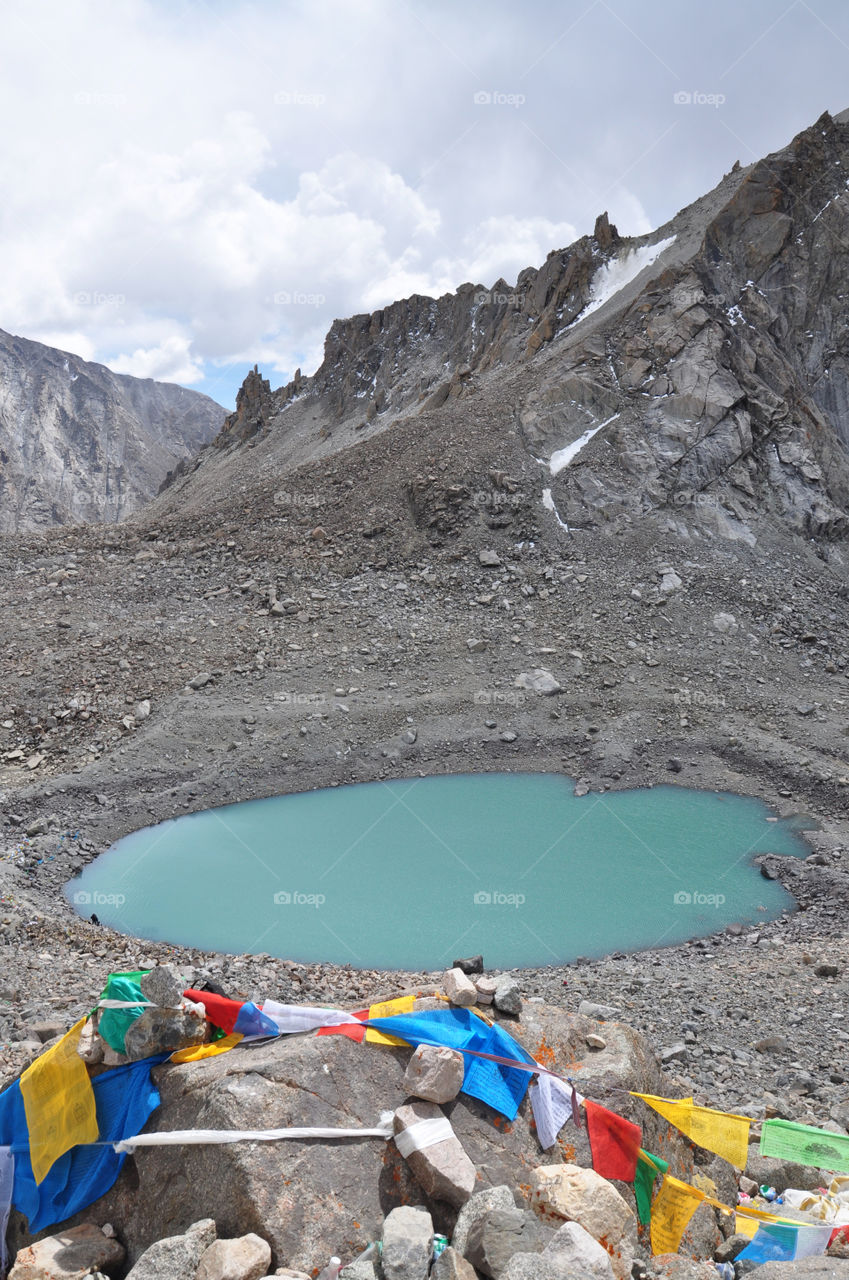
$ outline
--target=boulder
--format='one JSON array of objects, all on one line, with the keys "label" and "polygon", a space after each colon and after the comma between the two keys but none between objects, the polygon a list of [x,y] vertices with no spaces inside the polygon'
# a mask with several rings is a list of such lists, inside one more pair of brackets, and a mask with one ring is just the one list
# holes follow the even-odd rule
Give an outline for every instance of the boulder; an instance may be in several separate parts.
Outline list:
[{"label": "boulder", "polygon": [[546,1229],[536,1216],[528,1211],[514,1207],[507,1209],[492,1209],[475,1221],[469,1233],[465,1254],[474,1267],[485,1275],[500,1280],[511,1258],[516,1254],[538,1254],[542,1252],[552,1233]]},{"label": "boulder", "polygon": [[550,1255],[545,1253],[539,1255],[523,1253],[513,1255],[499,1280],[593,1280],[593,1274],[576,1268],[563,1256],[555,1254]]},{"label": "boulder", "polygon": [[477,993],[474,983],[458,968],[452,968],[445,972],[443,980],[443,990],[452,1004],[462,1007],[470,1007],[477,1003]]},{"label": "boulder", "polygon": [[128,1274],[127,1280],[168,1280],[176,1276],[194,1276],[202,1256],[216,1238],[216,1223],[210,1219],[202,1219],[193,1224],[184,1234],[158,1240],[145,1251]]},{"label": "boulder", "polygon": [[515,686],[534,693],[540,696],[550,696],[562,692],[562,686],[549,670],[538,668],[527,672],[523,672],[517,675],[514,682]]},{"label": "boulder", "polygon": [[764,1185],[773,1186],[779,1194],[788,1188],[794,1188],[802,1190],[814,1190],[823,1183],[823,1175],[819,1170],[789,1161],[768,1157],[764,1157],[759,1154],[759,1143],[750,1145],[745,1174],[759,1186]]},{"label": "boulder", "polygon": [[430,1275],[430,1280],[477,1280],[476,1272],[470,1263],[457,1251],[450,1246],[442,1252],[433,1265]]},{"label": "boulder", "polygon": [[[446,1201],[458,1208],[467,1201],[474,1191],[476,1176],[475,1168],[453,1131],[450,1137],[417,1150],[410,1150],[405,1159],[417,1182],[430,1198]],[[393,1121],[397,1145],[402,1134],[423,1120],[442,1120],[450,1126],[438,1105],[427,1101],[415,1101],[397,1109]]]},{"label": "boulder", "polygon": [[383,1225],[382,1269],[386,1280],[427,1280],[433,1247],[434,1235],[433,1224],[430,1214],[422,1209],[409,1206],[399,1206],[391,1211]]},{"label": "boulder", "polygon": [[203,1043],[209,1036],[204,1006],[183,998],[179,1009],[153,1007],[145,1009],[144,1013],[130,1024],[125,1034],[124,1045],[126,1057],[135,1061],[169,1050],[175,1050]]},{"label": "boulder", "polygon": [[194,1280],[263,1280],[271,1264],[271,1250],[267,1242],[253,1232],[239,1238],[214,1241],[202,1255]]},{"label": "boulder", "polygon": [[566,1222],[561,1225],[544,1249],[542,1262],[547,1262],[549,1256],[589,1278],[594,1277],[598,1280],[614,1280],[611,1261],[605,1249],[577,1222]]},{"label": "boulder", "polygon": [[475,980],[478,1003],[484,1005],[491,1005],[494,1001],[495,991],[497,987],[499,979],[495,976],[483,976]]},{"label": "boulder", "polygon": [[[374,1256],[368,1257],[358,1257],[344,1267],[340,1273],[340,1280],[382,1280],[377,1260]],[[310,1276],[305,1280],[313,1280]]]},{"label": "boulder", "polygon": [[714,1257],[716,1262],[722,1262],[733,1261],[737,1256],[750,1242],[750,1237],[740,1233],[735,1233],[722,1241],[715,1251]]},{"label": "boulder", "polygon": [[476,1192],[465,1204],[458,1215],[451,1240],[452,1246],[457,1252],[465,1256],[468,1250],[469,1237],[479,1221],[486,1217],[489,1212],[495,1209],[508,1210],[516,1207],[514,1194],[509,1186],[501,1185]]},{"label": "boulder", "polygon": [[181,1005],[185,984],[173,965],[164,964],[155,966],[139,979],[139,985],[145,998],[160,1007],[176,1009]]},{"label": "boulder", "polygon": [[517,1017],[521,1014],[523,1004],[519,984],[511,974],[503,974],[498,978],[494,993],[494,1005],[500,1011]]},{"label": "boulder", "polygon": [[79,1226],[50,1235],[19,1251],[9,1275],[9,1280],[79,1280],[95,1271],[111,1274],[116,1272],[124,1260],[125,1250],[119,1242],[104,1235],[99,1227],[91,1223],[84,1223]]},{"label": "boulder", "polygon": [[557,1225],[565,1221],[578,1222],[596,1240],[602,1243],[610,1255],[615,1276],[620,1280],[630,1276],[637,1238],[636,1216],[614,1186],[591,1169],[567,1164],[540,1166],[530,1175],[530,1204],[544,1222]]},{"label": "boulder", "polygon": [[664,1254],[655,1256],[651,1261],[649,1273],[651,1280],[717,1280],[717,1271],[712,1263],[695,1259],[679,1254]]},{"label": "boulder", "polygon": [[414,1052],[407,1066],[403,1083],[408,1094],[434,1103],[442,1104],[455,1098],[459,1093],[464,1079],[465,1061],[463,1054],[447,1047],[420,1045]]}]

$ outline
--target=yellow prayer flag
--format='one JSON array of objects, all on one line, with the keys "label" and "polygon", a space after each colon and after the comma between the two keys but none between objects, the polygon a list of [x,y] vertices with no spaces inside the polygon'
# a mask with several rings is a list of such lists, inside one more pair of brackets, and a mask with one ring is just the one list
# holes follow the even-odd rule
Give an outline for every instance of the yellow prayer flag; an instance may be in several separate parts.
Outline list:
[{"label": "yellow prayer flag", "polygon": [[172,1053],[170,1061],[179,1064],[196,1061],[223,1053],[235,1047],[244,1037],[239,1033],[232,1033],[224,1037],[206,1044],[190,1046]]},{"label": "yellow prayer flag", "polygon": [[86,1020],[85,1016],[53,1047],[49,1049],[25,1070],[19,1081],[29,1134],[30,1158],[35,1182],[40,1185],[56,1160],[77,1144],[98,1141],[98,1129],[94,1094],[85,1064],[77,1052],[81,1032]]},{"label": "yellow prayer flag", "polygon": [[751,1120],[747,1117],[733,1113],[727,1113],[695,1105],[692,1097],[680,1100],[673,1100],[640,1093],[634,1093],[698,1145],[717,1154],[738,1169],[744,1169],[748,1159],[748,1142]]},{"label": "yellow prayer flag", "polygon": [[[415,996],[408,996],[375,1004],[369,1007],[369,1019],[382,1018],[412,1012],[415,1005]],[[374,1044],[409,1047],[407,1042],[386,1034],[378,1029],[369,1027],[366,1031],[365,1042]]]},{"label": "yellow prayer flag", "polygon": [[684,1232],[693,1214],[705,1197],[695,1188],[667,1174],[664,1178],[659,1192],[652,1206],[650,1231],[652,1254],[677,1253]]},{"label": "yellow prayer flag", "polygon": [[735,1233],[747,1236],[750,1240],[755,1236],[761,1224],[757,1219],[738,1213],[735,1216]]}]

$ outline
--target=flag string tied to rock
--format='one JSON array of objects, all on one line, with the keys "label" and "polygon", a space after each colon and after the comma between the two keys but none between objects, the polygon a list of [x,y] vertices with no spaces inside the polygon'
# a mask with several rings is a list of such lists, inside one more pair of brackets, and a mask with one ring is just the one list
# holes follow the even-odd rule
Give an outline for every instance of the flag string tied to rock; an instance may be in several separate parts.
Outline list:
[{"label": "flag string tied to rock", "polygon": [[311,1139],[334,1140],[344,1138],[378,1137],[385,1140],[393,1136],[393,1112],[383,1112],[380,1118],[380,1126],[372,1128],[343,1128],[295,1127],[261,1130],[214,1130],[202,1129],[158,1132],[141,1134],[109,1144],[117,1153],[124,1154],[132,1152],[141,1147],[173,1146],[178,1145],[217,1145],[248,1141],[269,1142],[283,1140],[306,1140]]},{"label": "flag string tied to rock", "polygon": [[419,1120],[395,1135],[395,1144],[402,1157],[407,1158],[412,1152],[423,1150],[431,1146],[454,1137],[454,1132],[450,1122],[445,1116]]}]

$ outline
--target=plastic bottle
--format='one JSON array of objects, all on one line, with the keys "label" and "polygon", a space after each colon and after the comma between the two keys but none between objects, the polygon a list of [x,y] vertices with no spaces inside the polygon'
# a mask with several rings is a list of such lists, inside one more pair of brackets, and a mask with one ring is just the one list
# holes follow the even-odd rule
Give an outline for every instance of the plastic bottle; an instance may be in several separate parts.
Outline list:
[{"label": "plastic bottle", "polygon": [[732,1262],[730,1262],[714,1263],[720,1280],[735,1280],[735,1270]]},{"label": "plastic bottle", "polygon": [[771,1202],[776,1199],[777,1193],[775,1188],[767,1185],[762,1185],[760,1188],[760,1193],[767,1202]]},{"label": "plastic bottle", "polygon": [[319,1273],[318,1280],[338,1280],[340,1269],[341,1271],[341,1258],[334,1256],[330,1258],[328,1265]]},{"label": "plastic bottle", "polygon": [[434,1238],[433,1251],[432,1255],[434,1262],[448,1246],[448,1239],[445,1235],[435,1234]]}]

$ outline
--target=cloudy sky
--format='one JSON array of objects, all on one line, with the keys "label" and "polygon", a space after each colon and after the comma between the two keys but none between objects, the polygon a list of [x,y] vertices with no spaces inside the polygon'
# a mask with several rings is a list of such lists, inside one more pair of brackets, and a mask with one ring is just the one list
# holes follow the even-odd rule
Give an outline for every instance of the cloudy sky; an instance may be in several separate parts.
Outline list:
[{"label": "cloudy sky", "polygon": [[0,327],[133,373],[192,385],[230,406],[247,367],[258,361],[274,387],[320,363],[323,336],[333,318],[374,309],[413,292],[440,294],[467,280],[486,285],[506,279],[587,231],[604,208],[623,233],[645,233],[714,184],[738,157],[744,164],[781,146],[824,111],[849,107],[849,6],[842,0],[315,0],[244,3],[240,0],[8,0],[2,7],[0,173]]}]

